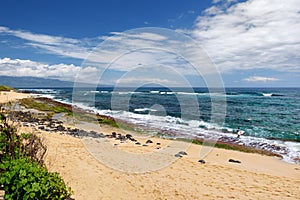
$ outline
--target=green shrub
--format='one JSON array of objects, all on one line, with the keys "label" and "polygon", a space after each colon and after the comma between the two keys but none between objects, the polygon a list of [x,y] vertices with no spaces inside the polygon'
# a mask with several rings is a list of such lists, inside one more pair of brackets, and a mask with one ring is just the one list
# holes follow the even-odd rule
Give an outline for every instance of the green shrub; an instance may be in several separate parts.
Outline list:
[{"label": "green shrub", "polygon": [[5,194],[4,198],[8,200],[21,199],[65,199],[71,195],[71,189],[67,187],[65,183],[58,173],[54,173],[48,172],[47,168],[42,164],[46,149],[40,138],[34,134],[28,133],[17,134],[16,128],[7,123],[7,119],[3,113],[0,113],[0,187],[3,187]]},{"label": "green shrub", "polygon": [[0,85],[0,91],[10,91],[14,89],[12,87]]},{"label": "green shrub", "polygon": [[48,172],[47,168],[39,165],[35,162],[28,158],[24,157],[15,160],[7,159],[0,164],[1,177],[0,178],[0,185],[4,186],[6,200],[23,199],[38,199],[36,200],[45,199],[65,199],[71,195],[71,189],[66,187],[65,183],[58,173],[54,173]]}]

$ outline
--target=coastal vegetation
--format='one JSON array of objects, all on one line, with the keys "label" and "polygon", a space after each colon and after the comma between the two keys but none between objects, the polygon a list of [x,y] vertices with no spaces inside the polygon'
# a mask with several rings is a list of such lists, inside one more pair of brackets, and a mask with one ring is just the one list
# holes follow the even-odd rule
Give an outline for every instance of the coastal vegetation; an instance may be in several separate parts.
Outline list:
[{"label": "coastal vegetation", "polygon": [[8,200],[21,199],[65,199],[71,196],[71,189],[67,187],[64,181],[58,173],[49,172],[44,163],[44,156],[46,152],[46,147],[43,143],[40,137],[30,133],[25,133],[19,134],[16,127],[12,126],[7,122],[9,121],[3,113],[0,113],[0,185],[5,192],[4,198]]},{"label": "coastal vegetation", "polygon": [[22,106],[23,105],[25,108],[30,109],[36,109],[36,110],[48,112],[53,114],[56,113],[66,113],[69,115],[73,114],[72,113],[72,108],[60,105],[58,105],[58,102],[45,102],[46,100],[46,98],[41,98],[37,99],[31,98],[25,98],[19,100]]},{"label": "coastal vegetation", "polygon": [[13,88],[8,86],[0,85],[0,91],[9,91],[13,90]]}]

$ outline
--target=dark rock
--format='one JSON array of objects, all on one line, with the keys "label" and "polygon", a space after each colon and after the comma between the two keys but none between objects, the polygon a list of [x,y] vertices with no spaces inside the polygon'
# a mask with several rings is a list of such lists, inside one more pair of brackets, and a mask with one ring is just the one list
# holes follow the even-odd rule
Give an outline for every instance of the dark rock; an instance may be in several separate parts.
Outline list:
[{"label": "dark rock", "polygon": [[156,143],[156,145],[161,145],[161,143]]},{"label": "dark rock", "polygon": [[130,134],[126,134],[126,138],[128,139],[132,138],[132,135]]},{"label": "dark rock", "polygon": [[48,127],[53,128],[55,127],[55,124],[52,122],[51,121],[48,125]]},{"label": "dark rock", "polygon": [[176,156],[174,157],[178,157],[181,158],[182,156],[182,155],[178,153],[174,155]]},{"label": "dark rock", "polygon": [[228,159],[230,160],[227,162],[237,163],[241,163],[241,161],[232,159]]},{"label": "dark rock", "polygon": [[147,140],[146,143],[147,144],[153,143],[153,141],[151,140]]},{"label": "dark rock", "polygon": [[65,127],[61,125],[60,125],[56,127],[57,131],[65,131]]},{"label": "dark rock", "polygon": [[134,143],[137,145],[141,145],[141,143],[139,142]]},{"label": "dark rock", "polygon": [[202,159],[198,161],[199,163],[204,164],[206,163],[205,160]]},{"label": "dark rock", "polygon": [[117,136],[116,132],[112,132],[112,137],[116,138],[116,134]]},{"label": "dark rock", "polygon": [[83,137],[84,137],[88,136],[88,132],[87,132],[83,130],[79,130],[78,132],[78,136]]},{"label": "dark rock", "polygon": [[142,146],[149,146],[147,144],[143,144]]},{"label": "dark rock", "polygon": [[126,140],[125,136],[119,135],[120,136],[116,139],[122,140],[120,141],[125,141]]},{"label": "dark rock", "polygon": [[99,138],[105,138],[106,136],[102,133],[96,135],[99,135]]},{"label": "dark rock", "polygon": [[37,127],[41,130],[44,130],[46,128],[42,125],[41,125]]},{"label": "dark rock", "polygon": [[180,151],[179,153],[178,151],[178,154],[182,155],[186,155],[188,154],[184,151]]}]

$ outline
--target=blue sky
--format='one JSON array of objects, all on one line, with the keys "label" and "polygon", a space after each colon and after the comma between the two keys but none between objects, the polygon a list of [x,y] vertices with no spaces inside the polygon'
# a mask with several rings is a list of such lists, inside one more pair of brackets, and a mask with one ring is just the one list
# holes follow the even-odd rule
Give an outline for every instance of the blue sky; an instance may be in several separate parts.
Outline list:
[{"label": "blue sky", "polygon": [[[96,81],[98,76],[105,70],[106,77],[101,80],[108,84],[123,83],[132,84],[136,83],[143,84],[136,79],[138,71],[140,79],[156,83],[170,85],[175,84],[176,76],[171,78],[175,73],[170,73],[168,79],[168,71],[173,70],[186,78],[192,85],[201,86],[207,77],[213,77],[213,73],[220,73],[225,86],[236,87],[300,87],[300,2],[296,0],[283,1],[279,0],[191,0],[187,1],[179,0],[150,1],[142,0],[123,1],[119,0],[101,1],[88,1],[29,0],[23,1],[5,0],[0,3],[0,75],[46,77],[72,81],[81,76],[83,82]],[[174,53],[158,50],[153,47],[163,48],[166,44],[172,49],[190,48],[187,41],[183,41],[185,36],[190,38],[203,49],[189,49],[190,51],[197,52],[194,56],[210,59],[214,65],[212,70],[200,67],[202,78],[199,73],[195,72],[185,59],[191,59],[197,62],[194,57],[182,58]],[[107,65],[126,48],[135,48],[145,45],[151,47],[151,51],[142,50],[121,56],[117,61],[116,59],[107,71]],[[115,40],[105,44],[114,45],[111,49],[101,46],[105,40]],[[139,29],[135,31],[129,31],[129,35],[121,34],[129,30],[145,27],[155,27],[151,29]],[[157,28],[165,28],[184,36],[175,36],[170,32],[166,32]],[[92,56],[100,56],[95,61]],[[149,69],[153,69],[152,73],[148,73]],[[159,75],[163,71],[165,76]],[[144,70],[136,70],[143,67]]]}]

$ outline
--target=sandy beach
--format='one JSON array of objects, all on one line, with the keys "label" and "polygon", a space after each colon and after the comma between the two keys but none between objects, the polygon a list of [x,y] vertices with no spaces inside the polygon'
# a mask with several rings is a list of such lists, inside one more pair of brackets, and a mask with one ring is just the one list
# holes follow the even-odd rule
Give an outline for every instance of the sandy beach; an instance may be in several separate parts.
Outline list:
[{"label": "sandy beach", "polygon": [[[104,146],[99,144],[106,144],[110,151],[125,152],[129,159],[130,155],[151,155],[175,144],[169,140],[156,137],[147,138],[132,134],[142,145],[137,145],[130,141],[122,142],[113,138],[105,138],[95,139],[74,137],[56,132],[50,132],[38,130],[37,134],[43,137],[48,149],[46,156],[46,164],[50,171],[58,171],[74,192],[73,196],[76,200],[87,199],[208,199],[299,199],[300,165],[285,163],[278,158],[261,155],[215,148],[204,158],[205,164],[199,163],[201,145],[189,144],[186,149],[182,149],[187,155],[174,159],[174,155],[172,155],[173,162],[157,170],[153,170],[145,173],[135,173],[129,170],[121,171],[115,169],[98,156],[97,151],[101,151]],[[0,103],[27,97],[29,95],[12,92],[7,92],[0,95]],[[100,126],[100,130],[105,134],[119,133],[123,135],[131,133],[108,126]],[[36,127],[24,127],[23,132],[32,130]],[[242,162],[238,163],[228,162],[230,158]],[[153,143],[143,146],[149,138]],[[141,156],[136,162],[145,162]],[[160,160],[149,160],[151,164]],[[64,123],[66,127],[75,125]],[[86,127],[86,129],[94,130],[94,127]],[[179,147],[182,142],[178,142]]]},{"label": "sandy beach", "polygon": [[27,98],[31,96],[30,94],[27,94],[15,92],[14,91],[8,92],[4,91],[0,91],[0,103],[5,103],[11,101],[17,100],[18,99]]}]

